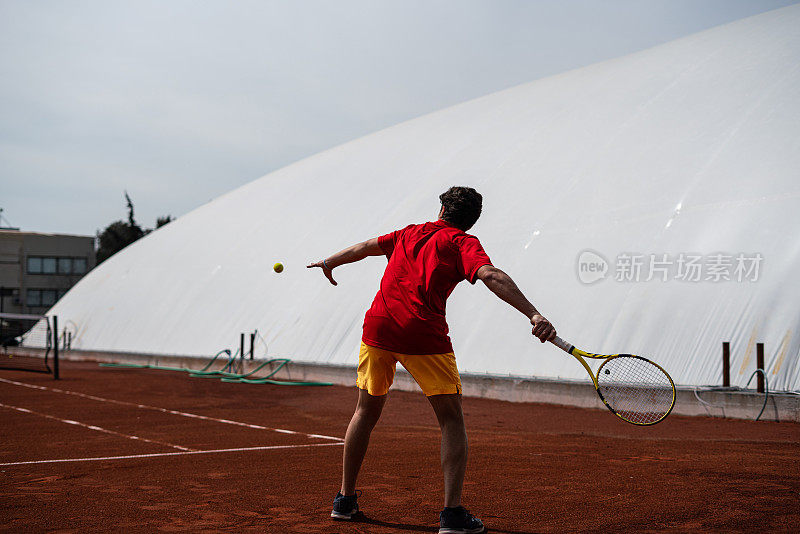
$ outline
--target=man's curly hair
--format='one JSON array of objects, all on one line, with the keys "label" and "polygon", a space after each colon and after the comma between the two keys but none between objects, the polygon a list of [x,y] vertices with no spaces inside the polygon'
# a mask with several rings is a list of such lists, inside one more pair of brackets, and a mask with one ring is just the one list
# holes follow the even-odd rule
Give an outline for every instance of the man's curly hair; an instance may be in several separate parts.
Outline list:
[{"label": "man's curly hair", "polygon": [[444,212],[441,218],[465,232],[473,226],[480,216],[482,209],[482,197],[474,188],[458,186],[453,186],[439,196]]}]

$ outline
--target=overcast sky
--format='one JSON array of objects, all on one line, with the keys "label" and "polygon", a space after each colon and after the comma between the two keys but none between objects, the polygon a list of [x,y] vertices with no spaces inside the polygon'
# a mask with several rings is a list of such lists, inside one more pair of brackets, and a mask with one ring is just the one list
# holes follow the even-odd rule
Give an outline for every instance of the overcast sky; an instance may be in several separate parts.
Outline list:
[{"label": "overcast sky", "polygon": [[698,31],[796,2],[773,0],[728,0],[376,1],[144,1],[56,1],[0,0],[0,206],[6,221],[25,230],[89,234],[126,215],[123,190],[133,198],[139,223],[149,228],[159,215],[179,216],[228,191],[297,160],[396,123],[508,87],[657,45]]}]

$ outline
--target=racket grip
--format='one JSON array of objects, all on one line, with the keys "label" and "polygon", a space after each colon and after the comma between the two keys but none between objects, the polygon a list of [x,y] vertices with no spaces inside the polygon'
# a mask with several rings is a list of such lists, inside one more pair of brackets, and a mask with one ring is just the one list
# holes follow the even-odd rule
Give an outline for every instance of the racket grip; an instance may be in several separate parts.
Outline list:
[{"label": "racket grip", "polygon": [[574,347],[569,343],[560,338],[557,335],[554,339],[550,340],[554,345],[568,353],[570,353]]}]

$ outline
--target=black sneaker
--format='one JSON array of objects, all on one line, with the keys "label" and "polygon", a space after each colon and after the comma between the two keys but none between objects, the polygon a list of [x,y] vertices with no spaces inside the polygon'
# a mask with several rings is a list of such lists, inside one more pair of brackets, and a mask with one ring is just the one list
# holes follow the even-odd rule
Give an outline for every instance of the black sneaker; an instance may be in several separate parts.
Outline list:
[{"label": "black sneaker", "polygon": [[345,496],[338,492],[334,500],[333,507],[331,514],[332,518],[340,520],[351,520],[353,517],[359,510],[357,499],[361,494],[361,490],[357,490],[355,495],[350,496]]},{"label": "black sneaker", "polygon": [[482,522],[476,517],[469,513],[463,506],[452,508],[445,508],[440,514],[440,525],[439,534],[479,534],[484,532],[485,528]]}]

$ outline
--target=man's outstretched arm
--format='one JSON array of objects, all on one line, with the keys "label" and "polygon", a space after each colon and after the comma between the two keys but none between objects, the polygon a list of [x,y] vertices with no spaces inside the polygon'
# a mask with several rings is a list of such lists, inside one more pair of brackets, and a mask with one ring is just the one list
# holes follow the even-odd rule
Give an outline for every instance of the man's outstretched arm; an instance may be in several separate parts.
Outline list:
[{"label": "man's outstretched arm", "polygon": [[556,337],[556,330],[548,320],[544,317],[538,311],[519,289],[509,275],[494,266],[484,265],[477,271],[477,276],[493,293],[529,318],[532,325],[532,334],[543,342],[548,341]]},{"label": "man's outstretched arm", "polygon": [[378,244],[378,238],[373,238],[351,246],[338,252],[327,258],[321,261],[310,264],[306,268],[311,268],[318,267],[322,269],[324,274],[334,286],[338,284],[332,277],[332,270],[338,266],[359,261],[369,256],[381,256],[385,254]]}]

